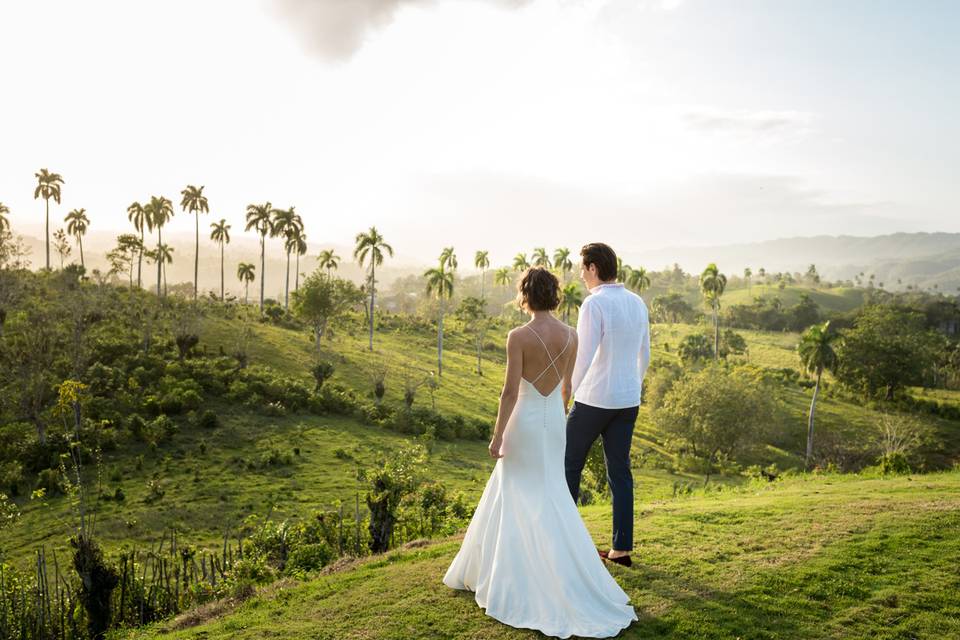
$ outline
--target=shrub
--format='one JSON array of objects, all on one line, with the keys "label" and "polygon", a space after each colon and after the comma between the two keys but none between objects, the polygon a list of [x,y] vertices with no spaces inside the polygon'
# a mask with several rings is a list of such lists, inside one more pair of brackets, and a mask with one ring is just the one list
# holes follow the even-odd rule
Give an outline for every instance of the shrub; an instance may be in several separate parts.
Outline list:
[{"label": "shrub", "polygon": [[314,571],[322,568],[331,562],[334,556],[333,552],[329,545],[324,542],[318,543],[302,544],[295,547],[289,555],[286,566],[286,570],[291,572],[304,571]]},{"label": "shrub", "polygon": [[65,493],[65,485],[60,474],[60,470],[56,468],[51,468],[40,471],[38,478],[37,488],[44,489],[48,496],[61,495]]},{"label": "shrub", "polygon": [[218,427],[220,423],[217,413],[212,410],[208,409],[202,412],[196,420],[196,426],[205,429],[213,429]]}]

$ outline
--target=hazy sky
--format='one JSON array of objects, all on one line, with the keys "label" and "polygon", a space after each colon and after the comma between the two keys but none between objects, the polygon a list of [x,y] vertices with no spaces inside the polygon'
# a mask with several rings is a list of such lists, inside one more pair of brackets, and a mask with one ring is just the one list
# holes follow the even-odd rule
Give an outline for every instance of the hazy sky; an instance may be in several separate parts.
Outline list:
[{"label": "hazy sky", "polygon": [[[294,205],[306,221],[310,245],[350,244],[357,231],[376,224],[404,259],[431,263],[444,245],[454,245],[465,264],[478,248],[490,249],[495,264],[504,263],[518,251],[605,239],[638,264],[645,248],[726,243],[825,233],[872,235],[896,231],[960,231],[957,168],[960,164],[960,2],[855,0],[304,0],[192,2],[44,2],[0,4],[0,200],[10,207],[16,232],[41,234],[43,203],[32,199],[35,171],[44,166],[66,177],[55,226],[70,208],[85,207],[92,219],[91,234],[127,231],[125,207],[159,193],[177,201],[186,183],[206,185],[214,219],[227,218],[239,236],[246,204],[268,200],[281,207]],[[192,229],[192,218],[180,213],[169,226],[172,237]]]}]

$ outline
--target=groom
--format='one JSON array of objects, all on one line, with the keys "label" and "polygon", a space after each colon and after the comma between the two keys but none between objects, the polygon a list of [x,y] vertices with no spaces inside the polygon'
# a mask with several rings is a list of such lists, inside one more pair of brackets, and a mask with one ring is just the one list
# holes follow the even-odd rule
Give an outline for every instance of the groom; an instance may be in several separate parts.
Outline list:
[{"label": "groom", "polygon": [[592,243],[581,248],[581,277],[590,293],[580,308],[577,329],[579,341],[576,363],[572,376],[572,390],[576,400],[567,418],[565,468],[567,484],[574,501],[578,501],[582,473],[589,450],[599,436],[602,440],[608,481],[613,497],[613,525],[612,548],[600,555],[619,564],[631,566],[630,553],[633,547],[633,483],[629,455],[633,431],[641,399],[641,384],[650,360],[650,341],[648,311],[643,299],[617,282],[618,261],[615,252],[604,243]]}]

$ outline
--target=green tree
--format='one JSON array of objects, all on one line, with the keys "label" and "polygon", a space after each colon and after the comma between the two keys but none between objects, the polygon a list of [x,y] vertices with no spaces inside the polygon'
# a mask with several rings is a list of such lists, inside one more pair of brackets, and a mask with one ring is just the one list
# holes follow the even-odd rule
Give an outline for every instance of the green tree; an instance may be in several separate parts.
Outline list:
[{"label": "green tree", "polygon": [[202,213],[209,213],[208,199],[203,194],[204,186],[197,187],[189,184],[185,189],[181,191],[182,198],[181,203],[181,207],[183,211],[195,214],[195,253],[194,276],[194,301],[198,296],[198,276],[199,254],[199,215]]},{"label": "green tree", "polygon": [[626,282],[627,286],[637,291],[638,294],[642,295],[645,290],[650,287],[651,281],[645,268],[630,269]]},{"label": "green tree", "polygon": [[353,255],[362,268],[366,262],[371,267],[368,280],[369,286],[370,302],[368,318],[369,326],[369,350],[373,351],[374,318],[376,285],[375,268],[382,264],[385,254],[393,257],[393,249],[385,240],[375,227],[371,227],[368,232],[358,233],[355,239],[355,247]]},{"label": "green tree", "polygon": [[683,338],[678,346],[678,354],[683,362],[688,363],[693,363],[712,357],[713,353],[709,338],[705,335],[701,334],[690,334]]},{"label": "green tree", "polygon": [[516,255],[513,261],[512,267],[514,271],[523,271],[529,268],[530,264],[527,259],[526,254],[521,252]]},{"label": "green tree", "polygon": [[510,285],[513,279],[510,268],[506,267],[503,267],[496,270],[494,276],[494,281],[497,285],[506,287]]},{"label": "green tree", "polygon": [[272,236],[281,236],[284,240],[284,248],[286,259],[285,291],[284,300],[284,310],[288,309],[289,301],[289,278],[290,256],[295,247],[295,243],[291,241],[297,236],[302,224],[293,206],[287,210],[278,209],[273,211],[272,230]]},{"label": "green tree", "polygon": [[140,239],[135,234],[122,234],[117,237],[117,244],[116,251],[123,255],[129,269],[129,282],[131,290],[133,287],[133,271],[134,257],[142,253],[143,247]]},{"label": "green tree", "polygon": [[438,300],[438,339],[437,343],[438,357],[438,376],[442,377],[443,328],[443,324],[445,307],[444,300],[452,298],[454,285],[454,273],[452,269],[448,270],[449,263],[441,254],[441,261],[438,267],[427,270],[423,275],[427,280],[426,291],[428,295],[435,294]]},{"label": "green tree", "polygon": [[81,261],[81,267],[85,268],[84,254],[83,250],[82,239],[88,229],[89,221],[84,208],[71,210],[67,215],[64,220],[67,224],[67,232],[74,237],[78,244]]},{"label": "green tree", "polygon": [[238,264],[237,276],[240,281],[244,283],[245,293],[244,304],[248,304],[248,295],[249,283],[255,279],[255,265],[251,263],[246,263],[242,262]]},{"label": "green tree", "polygon": [[541,247],[538,247],[534,249],[532,256],[532,262],[534,266],[539,266],[548,269],[552,268],[552,264],[549,256],[545,248]]},{"label": "green tree", "polygon": [[809,470],[813,452],[814,426],[816,404],[820,389],[823,371],[835,372],[839,366],[839,361],[835,346],[840,338],[839,334],[832,330],[828,321],[823,324],[810,326],[802,335],[797,348],[800,360],[805,370],[817,377],[808,414],[808,423],[805,462],[805,467]]},{"label": "green tree", "polygon": [[457,317],[464,325],[465,331],[474,337],[477,360],[476,373],[482,377],[482,355],[483,343],[488,327],[488,318],[485,308],[485,303],[483,299],[468,297],[462,300],[457,310]]},{"label": "green tree", "polygon": [[10,230],[10,226],[9,221],[7,217],[10,213],[10,209],[4,204],[0,201],[0,234]]},{"label": "green tree", "polygon": [[173,250],[165,251],[166,247],[162,242],[162,228],[174,215],[173,202],[162,196],[151,196],[150,201],[145,207],[147,225],[150,230],[156,227],[158,234],[157,248],[153,255],[160,257],[156,260],[157,268],[157,296],[161,297],[161,277],[166,255],[171,254]]},{"label": "green tree", "polygon": [[265,240],[268,234],[273,235],[272,226],[272,213],[273,209],[272,205],[269,201],[261,205],[251,204],[247,205],[246,210],[246,222],[245,231],[254,230],[260,237],[260,255],[261,259],[260,280],[260,291],[259,310],[263,314],[264,306],[265,264]]},{"label": "green tree", "polygon": [[54,243],[54,248],[60,258],[60,265],[61,271],[64,267],[64,259],[70,256],[71,249],[66,232],[62,229],[58,229],[53,233]]},{"label": "green tree", "polygon": [[475,267],[481,270],[481,282],[480,299],[485,301],[485,274],[490,265],[488,251],[476,251],[474,261]]},{"label": "green tree", "polygon": [[701,275],[699,283],[701,292],[705,300],[712,310],[714,327],[714,359],[719,360],[720,335],[719,326],[719,319],[720,299],[724,292],[727,281],[726,276],[719,272],[716,264],[710,263]]},{"label": "green tree", "polygon": [[337,270],[341,258],[332,250],[322,250],[318,256],[318,261],[319,267],[326,270],[328,278],[332,276],[332,270]]},{"label": "green tree", "polygon": [[748,288],[748,295],[750,295],[751,289],[751,279],[753,274],[750,267],[746,267],[743,272],[743,276]]},{"label": "green tree", "polygon": [[225,298],[225,281],[224,258],[224,253],[225,245],[230,242],[230,236],[229,232],[231,225],[227,224],[226,219],[222,219],[217,223],[211,223],[211,230],[210,239],[218,243],[220,247],[221,259],[221,303]]},{"label": "green tree", "polygon": [[561,274],[562,284],[567,285],[568,277],[573,268],[573,263],[570,257],[570,249],[563,247],[555,250],[553,257],[553,261],[554,267],[560,271]]},{"label": "green tree", "polygon": [[299,268],[299,258],[307,252],[306,235],[301,221],[298,230],[287,239],[288,243],[292,245],[292,250],[295,254],[295,283],[294,292],[300,288],[299,282],[300,275]]},{"label": "green tree", "polygon": [[658,427],[685,450],[706,462],[708,471],[720,460],[721,454],[731,457],[744,448],[759,444],[768,425],[773,422],[775,413],[775,397],[772,389],[762,382],[762,375],[750,369],[732,369],[722,363],[710,363],[701,369],[688,371],[672,384],[654,418]]},{"label": "green tree", "polygon": [[127,207],[128,220],[133,224],[135,229],[140,235],[140,247],[138,255],[137,272],[137,286],[139,289],[142,285],[141,274],[143,254],[145,246],[144,243],[144,233],[145,229],[148,225],[146,210],[140,203],[135,201]]},{"label": "green tree", "polygon": [[838,353],[840,364],[836,374],[841,382],[869,396],[881,396],[892,401],[896,393],[908,385],[923,385],[926,374],[932,371],[938,357],[946,349],[943,336],[927,328],[924,315],[914,310],[888,305],[873,305],[862,308],[851,329],[844,332]]},{"label": "green tree", "polygon": [[38,182],[34,195],[34,200],[42,197],[45,201],[46,217],[45,229],[46,239],[46,269],[50,271],[50,241],[49,218],[49,201],[52,197],[58,205],[61,201],[61,187],[64,182],[63,178],[59,174],[49,172],[46,168],[42,168],[35,176]]},{"label": "green tree", "polygon": [[572,282],[563,286],[561,290],[560,308],[562,316],[563,322],[569,324],[570,318],[573,312],[579,309],[583,301],[583,296],[579,286],[576,282]]},{"label": "green tree", "polygon": [[321,353],[321,341],[328,323],[363,301],[364,296],[352,282],[339,278],[330,278],[319,269],[305,279],[303,286],[293,293],[293,313],[313,328],[318,363]]}]

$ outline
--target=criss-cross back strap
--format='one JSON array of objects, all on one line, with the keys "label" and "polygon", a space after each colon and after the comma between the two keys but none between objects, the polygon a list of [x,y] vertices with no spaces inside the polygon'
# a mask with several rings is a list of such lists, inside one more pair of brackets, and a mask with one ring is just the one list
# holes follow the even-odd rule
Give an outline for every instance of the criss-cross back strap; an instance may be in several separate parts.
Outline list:
[{"label": "criss-cross back strap", "polygon": [[569,328],[567,332],[567,340],[562,350],[555,356],[551,356],[550,352],[541,336],[527,324],[527,327],[538,339],[541,343],[550,359],[550,362],[547,366],[535,379],[529,382],[534,384],[552,367],[562,381],[563,376],[556,365],[557,360],[563,355],[570,343],[571,333]]}]

